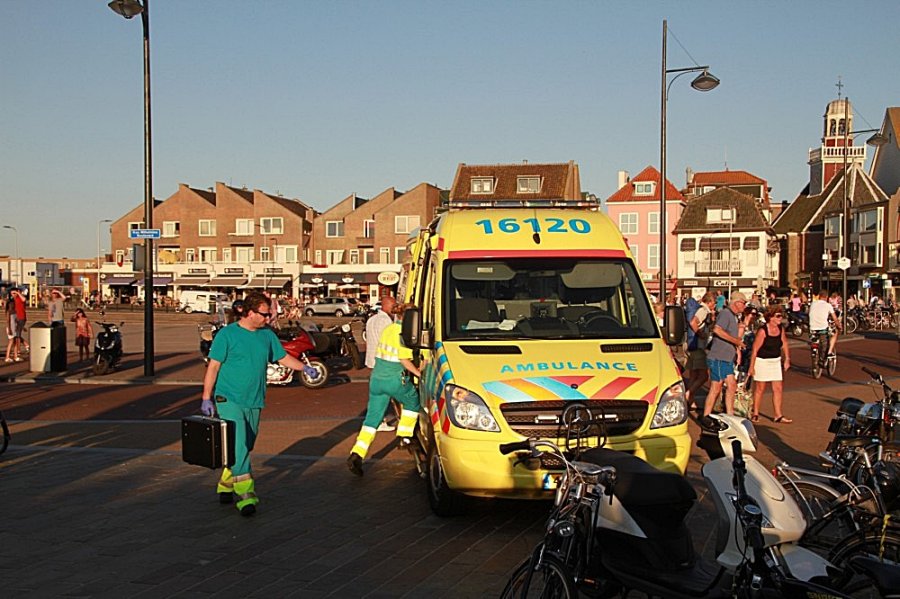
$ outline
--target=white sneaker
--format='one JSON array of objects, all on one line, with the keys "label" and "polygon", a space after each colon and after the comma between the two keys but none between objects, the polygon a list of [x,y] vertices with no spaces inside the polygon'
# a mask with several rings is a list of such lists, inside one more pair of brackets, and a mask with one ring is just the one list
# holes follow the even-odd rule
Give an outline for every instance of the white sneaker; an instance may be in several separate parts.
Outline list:
[{"label": "white sneaker", "polygon": [[380,423],[376,430],[379,432],[390,432],[396,430],[396,427],[385,422],[381,422],[383,423]]}]

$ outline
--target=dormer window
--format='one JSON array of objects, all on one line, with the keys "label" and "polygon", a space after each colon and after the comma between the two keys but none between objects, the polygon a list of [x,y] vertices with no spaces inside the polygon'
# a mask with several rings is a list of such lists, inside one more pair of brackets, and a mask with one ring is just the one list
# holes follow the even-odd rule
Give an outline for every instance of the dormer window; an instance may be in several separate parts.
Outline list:
[{"label": "dormer window", "polygon": [[706,220],[707,224],[722,223],[734,223],[736,214],[734,209],[730,208],[707,208],[706,214],[707,218]]},{"label": "dormer window", "polygon": [[522,176],[517,178],[517,193],[539,193],[541,189],[541,177]]},{"label": "dormer window", "polygon": [[494,178],[490,177],[473,177],[471,180],[471,194],[490,194],[494,192]]},{"label": "dormer window", "polygon": [[642,196],[646,196],[653,195],[655,188],[655,182],[635,182],[634,185],[635,191],[635,195]]}]

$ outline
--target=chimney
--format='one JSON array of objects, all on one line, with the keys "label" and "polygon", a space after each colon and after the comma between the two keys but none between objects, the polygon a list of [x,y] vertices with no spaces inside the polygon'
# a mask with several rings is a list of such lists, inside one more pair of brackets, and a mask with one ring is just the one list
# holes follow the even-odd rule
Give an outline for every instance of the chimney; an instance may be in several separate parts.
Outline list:
[{"label": "chimney", "polygon": [[630,180],[629,173],[623,169],[618,172],[618,185],[617,189],[620,189],[626,185]]},{"label": "chimney", "polygon": [[690,187],[693,179],[694,173],[693,169],[690,167],[686,167],[685,171],[686,179],[686,187]]}]

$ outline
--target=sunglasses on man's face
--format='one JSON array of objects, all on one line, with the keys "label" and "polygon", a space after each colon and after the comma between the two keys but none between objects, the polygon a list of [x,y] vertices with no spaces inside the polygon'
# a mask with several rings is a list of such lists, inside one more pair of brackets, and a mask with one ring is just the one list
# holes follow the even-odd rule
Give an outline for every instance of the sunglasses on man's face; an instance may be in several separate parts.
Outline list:
[{"label": "sunglasses on man's face", "polygon": [[253,310],[253,311],[267,319],[272,317],[270,316],[272,316],[271,312],[264,312],[257,310]]}]

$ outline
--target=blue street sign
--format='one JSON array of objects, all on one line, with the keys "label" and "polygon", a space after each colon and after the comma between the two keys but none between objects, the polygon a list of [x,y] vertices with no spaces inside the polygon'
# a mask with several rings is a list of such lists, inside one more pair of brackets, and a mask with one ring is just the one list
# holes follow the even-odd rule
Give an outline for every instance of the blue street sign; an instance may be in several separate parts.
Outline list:
[{"label": "blue street sign", "polygon": [[132,239],[157,239],[161,238],[161,229],[131,229],[129,232],[129,237]]}]

